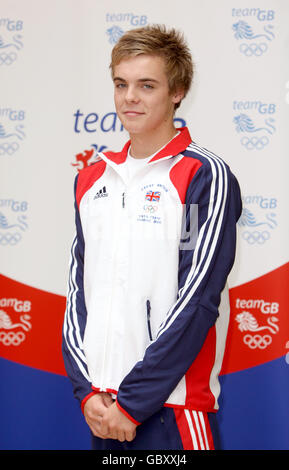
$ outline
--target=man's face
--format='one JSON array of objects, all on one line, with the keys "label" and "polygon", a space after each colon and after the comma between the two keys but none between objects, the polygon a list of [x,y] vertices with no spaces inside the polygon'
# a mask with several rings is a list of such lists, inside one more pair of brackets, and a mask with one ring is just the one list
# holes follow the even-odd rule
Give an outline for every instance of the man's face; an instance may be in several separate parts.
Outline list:
[{"label": "man's face", "polygon": [[116,111],[124,127],[130,134],[147,135],[158,130],[165,128],[171,129],[173,123],[174,105],[182,98],[181,94],[170,95],[169,90],[164,61],[160,56],[140,55],[139,56],[126,59],[121,61],[114,69],[114,96]]}]

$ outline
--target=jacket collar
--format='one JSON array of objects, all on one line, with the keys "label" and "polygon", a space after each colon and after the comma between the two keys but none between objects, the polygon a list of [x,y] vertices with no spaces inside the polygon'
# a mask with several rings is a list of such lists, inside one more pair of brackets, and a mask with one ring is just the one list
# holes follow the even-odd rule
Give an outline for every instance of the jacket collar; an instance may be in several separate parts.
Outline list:
[{"label": "jacket collar", "polygon": [[[154,156],[148,163],[150,163],[161,159],[165,157],[173,156],[177,155],[186,149],[192,141],[189,131],[187,127],[178,128],[179,134],[177,135]],[[129,140],[124,146],[121,152],[111,152],[99,153],[100,157],[104,156],[105,161],[107,159],[116,164],[120,164],[125,162],[126,160],[129,147],[130,147],[131,141]]]}]

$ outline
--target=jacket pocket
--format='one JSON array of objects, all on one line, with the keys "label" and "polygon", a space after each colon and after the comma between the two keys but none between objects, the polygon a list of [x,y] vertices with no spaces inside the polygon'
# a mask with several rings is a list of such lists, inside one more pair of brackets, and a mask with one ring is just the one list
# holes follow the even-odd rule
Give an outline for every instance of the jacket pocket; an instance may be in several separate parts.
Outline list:
[{"label": "jacket pocket", "polygon": [[150,301],[148,300],[146,301],[147,315],[147,321],[148,333],[150,341],[153,341],[152,333],[151,328],[150,316],[151,308]]}]

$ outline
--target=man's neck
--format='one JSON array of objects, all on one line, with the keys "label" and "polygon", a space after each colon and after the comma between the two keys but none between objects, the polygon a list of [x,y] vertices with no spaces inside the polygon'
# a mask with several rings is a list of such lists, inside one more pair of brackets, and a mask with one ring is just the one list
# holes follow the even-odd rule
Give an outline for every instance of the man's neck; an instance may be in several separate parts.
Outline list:
[{"label": "man's neck", "polygon": [[149,135],[142,135],[136,134],[130,135],[131,144],[131,148],[130,153],[134,158],[145,158],[155,153],[169,142],[177,133],[177,131],[173,126],[169,131],[164,133],[161,135],[158,131],[154,134],[150,133]]}]

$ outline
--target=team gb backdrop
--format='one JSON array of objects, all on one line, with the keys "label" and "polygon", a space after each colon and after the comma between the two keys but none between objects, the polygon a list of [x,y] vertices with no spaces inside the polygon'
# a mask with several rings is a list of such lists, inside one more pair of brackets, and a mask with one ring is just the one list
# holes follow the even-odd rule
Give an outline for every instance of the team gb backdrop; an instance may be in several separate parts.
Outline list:
[{"label": "team gb backdrop", "polygon": [[0,7],[0,179],[0,291],[1,449],[90,449],[89,433],[65,372],[61,354],[61,332],[65,307],[70,247],[74,234],[73,181],[79,171],[93,162],[98,151],[120,149],[128,139],[114,111],[109,65],[111,48],[124,31],[151,23],[160,23],[182,29],[190,45],[196,69],[193,88],[176,115],[176,126],[189,126],[193,140],[222,157],[236,175],[242,188],[243,212],[238,224],[238,242],[236,262],[230,277],[231,318],[221,379],[222,391],[218,415],[223,449],[289,449],[289,400],[288,237],[288,133],[289,95],[288,36],[289,3],[282,0],[193,0],[184,0],[179,4],[170,0],[138,2],[130,0],[83,1],[59,0],[2,0]]}]

